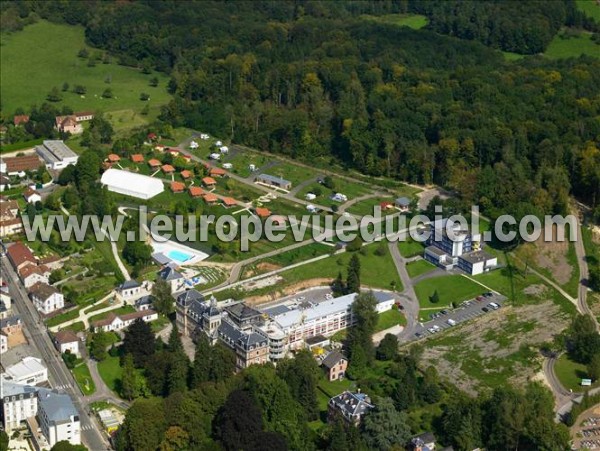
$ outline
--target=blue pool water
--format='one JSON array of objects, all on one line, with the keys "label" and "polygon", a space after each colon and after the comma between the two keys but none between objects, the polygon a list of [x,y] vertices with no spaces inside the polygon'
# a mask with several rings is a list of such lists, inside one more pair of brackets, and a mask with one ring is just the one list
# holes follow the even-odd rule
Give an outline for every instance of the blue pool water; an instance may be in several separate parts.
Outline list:
[{"label": "blue pool water", "polygon": [[182,251],[176,250],[171,250],[166,253],[167,257],[171,259],[172,260],[182,263],[192,258],[192,255],[186,253]]}]

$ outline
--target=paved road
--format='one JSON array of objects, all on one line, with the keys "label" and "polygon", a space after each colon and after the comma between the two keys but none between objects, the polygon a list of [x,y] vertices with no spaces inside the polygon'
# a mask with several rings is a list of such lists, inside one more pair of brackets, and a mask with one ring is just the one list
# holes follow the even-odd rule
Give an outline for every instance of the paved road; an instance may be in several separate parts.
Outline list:
[{"label": "paved road", "polygon": [[586,253],[583,239],[581,222],[576,214],[578,226],[577,235],[578,233],[577,239],[575,242],[575,249],[579,268],[580,278],[578,289],[578,309],[580,313],[590,315],[594,321],[598,330],[599,326],[598,322],[587,303],[587,283],[589,276],[589,270],[586,257]]},{"label": "paved road", "polygon": [[419,302],[406,269],[406,259],[401,255],[397,242],[391,240],[388,245],[389,250],[399,276],[403,285],[403,290],[400,294],[403,311],[407,320],[407,325],[398,336],[400,341],[407,341],[415,333],[418,326],[419,312]]},{"label": "paved road", "polygon": [[81,425],[81,435],[83,443],[92,451],[111,449],[108,443],[104,438],[101,427],[88,414],[85,401],[71,374],[54,346],[38,313],[29,299],[24,288],[6,257],[1,258],[2,272],[6,277],[15,307],[25,325],[25,330],[30,339],[30,344],[34,345],[39,351],[48,368],[50,382],[53,387],[59,387],[70,395],[79,413]]},{"label": "paved road", "polygon": [[107,386],[102,379],[99,373],[96,360],[91,359],[87,360],[87,364],[90,370],[91,377],[94,382],[96,389],[95,393],[85,397],[85,403],[88,404],[99,401],[108,401],[124,409],[128,409],[131,405],[115,395]]}]

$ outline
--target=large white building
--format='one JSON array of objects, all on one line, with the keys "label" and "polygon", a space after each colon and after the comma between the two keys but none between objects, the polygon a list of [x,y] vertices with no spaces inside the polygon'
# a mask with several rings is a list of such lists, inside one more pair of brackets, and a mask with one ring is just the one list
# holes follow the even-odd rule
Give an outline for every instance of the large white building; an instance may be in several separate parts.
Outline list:
[{"label": "large white building", "polygon": [[1,378],[6,381],[19,384],[35,385],[49,381],[48,380],[48,371],[42,360],[31,356],[24,357],[19,363],[6,367],[5,372]]},{"label": "large white building", "polygon": [[149,199],[163,192],[164,188],[162,181],[159,179],[127,171],[110,168],[102,174],[101,181],[102,185],[106,186],[110,191],[142,199]]},{"label": "large white building", "polygon": [[58,441],[67,441],[74,445],[81,444],[81,428],[79,415],[69,395],[50,390],[42,389],[38,393],[38,415],[39,425],[50,446],[54,446]]},{"label": "large white building", "polygon": [[36,152],[45,162],[47,167],[55,170],[62,169],[69,165],[73,165],[77,163],[78,159],[78,155],[73,151],[61,140],[44,140],[42,145],[36,147]]},{"label": "large white building", "polygon": [[27,385],[23,385],[7,381],[0,377],[0,396],[2,403],[2,417],[4,429],[9,433],[14,429],[18,428],[27,418],[35,416],[38,410],[37,388]]}]

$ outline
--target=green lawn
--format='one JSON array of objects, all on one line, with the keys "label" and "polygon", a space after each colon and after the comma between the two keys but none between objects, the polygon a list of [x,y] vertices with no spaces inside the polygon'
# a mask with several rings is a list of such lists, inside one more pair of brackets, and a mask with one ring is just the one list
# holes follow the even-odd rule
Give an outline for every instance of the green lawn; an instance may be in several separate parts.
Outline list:
[{"label": "green lawn", "polygon": [[426,26],[428,22],[428,20],[425,16],[416,14],[387,14],[379,16],[365,15],[360,16],[363,19],[376,22],[389,24],[401,26],[406,26],[413,29],[420,29]]},{"label": "green lawn", "polygon": [[109,388],[117,394],[119,388],[122,374],[122,369],[120,366],[120,360],[118,356],[113,357],[109,356],[104,360],[98,363],[98,370],[102,379]]},{"label": "green lawn", "polygon": [[[292,163],[276,160],[277,164],[264,170],[264,173],[274,176],[283,178],[292,182],[292,188],[305,181],[314,177],[315,173],[314,169],[296,165]],[[256,173],[263,173],[260,170]]]},{"label": "green lawn", "polygon": [[295,249],[290,250],[274,256],[261,259],[245,267],[243,271],[243,274],[249,277],[261,274],[269,271],[273,269],[270,265],[275,265],[279,267],[285,267],[323,255],[330,253],[335,249],[330,246],[315,242]]},{"label": "green lawn", "polygon": [[[414,288],[420,304],[421,308],[432,308],[449,306],[452,302],[459,303],[465,300],[475,297],[485,291],[483,287],[460,275],[449,275],[424,280],[415,285]],[[429,297],[437,290],[439,297],[439,301],[436,305],[430,302]]]},{"label": "green lawn", "polygon": [[570,389],[575,392],[579,392],[583,390],[583,388],[580,384],[582,378],[589,378],[586,366],[573,361],[569,358],[567,354],[562,354],[555,364],[555,373],[560,382],[566,389]]},{"label": "green lawn", "polygon": [[[59,108],[65,104],[75,110],[116,111],[130,110],[139,113],[146,104],[150,105],[150,113],[148,117],[155,117],[159,111],[159,107],[170,100],[170,95],[166,92],[167,76],[157,73],[143,74],[140,70],[119,65],[114,57],[108,65],[99,60],[94,67],[88,67],[88,59],[78,58],[77,53],[86,46],[90,55],[104,55],[103,51],[91,48],[85,45],[83,27],[52,23],[42,20],[12,34],[1,34],[2,48],[0,57],[2,78],[1,91],[4,112],[11,113],[20,107],[27,108],[34,104],[40,105],[54,86],[61,90],[65,81],[70,86],[68,92],[61,92],[63,101],[55,103]],[[86,95],[81,96],[71,91],[75,85],[84,85],[87,89]],[[106,88],[112,89],[113,99],[103,99],[101,95]],[[126,121],[132,121],[133,126],[146,122],[146,118],[136,117],[133,121],[129,116]],[[142,102],[139,98],[141,92],[146,92],[151,96],[148,102]],[[152,77],[157,77],[160,81],[158,87],[150,87],[149,82]],[[125,125],[118,117],[115,123],[118,129]],[[119,116],[124,113],[114,113]]]},{"label": "green lawn", "polygon": [[418,260],[414,262],[411,262],[406,265],[407,272],[412,279],[418,276],[429,272],[437,268],[436,266],[429,262],[423,259],[424,260]]},{"label": "green lawn", "polygon": [[[354,214],[362,216],[369,215],[373,215],[375,207],[379,207],[382,202],[394,202],[394,197],[376,197],[374,198],[365,199],[354,204],[347,209],[348,212]],[[396,213],[398,213],[398,209],[393,208],[392,209],[382,210],[380,215],[384,216]]]},{"label": "green lawn", "polygon": [[503,54],[505,59],[509,61],[516,61],[525,58],[525,55],[520,54],[512,52],[502,51],[502,55]]},{"label": "green lawn", "polygon": [[578,9],[584,12],[587,16],[591,17],[597,21],[595,22],[600,22],[600,5],[594,0],[576,0],[576,4]]},{"label": "green lawn", "polygon": [[400,241],[398,245],[400,252],[403,257],[408,258],[423,254],[425,246],[421,243],[413,240],[408,236],[404,241]]},{"label": "green lawn", "polygon": [[87,396],[93,394],[95,391],[95,385],[90,374],[89,368],[85,362],[80,362],[72,371],[73,375],[76,381],[83,393]]},{"label": "green lawn", "polygon": [[569,37],[569,32],[562,31],[557,34],[550,43],[544,54],[547,57],[553,59],[574,57],[578,57],[584,54],[586,55],[598,57],[600,54],[600,46],[591,40],[592,34],[588,32],[579,32],[577,36]]},{"label": "green lawn", "polygon": [[[316,181],[308,184],[298,191],[296,197],[304,199],[307,193],[312,193],[316,194],[321,193],[315,200],[315,202],[324,205],[335,204],[329,198],[330,195],[338,192],[344,194],[350,200],[372,192],[368,185],[350,181],[344,178],[332,176],[334,189],[328,188]],[[318,171],[312,173],[313,176],[318,175]],[[320,178],[324,178],[322,174]]]},{"label": "green lawn", "polygon": [[379,332],[397,325],[406,325],[406,319],[404,315],[395,306],[391,309],[378,315],[378,322],[374,332]]},{"label": "green lawn", "polygon": [[62,314],[60,314],[51,318],[46,321],[46,325],[49,327],[55,326],[67,321],[74,319],[78,317],[80,308],[76,308],[74,309]]}]

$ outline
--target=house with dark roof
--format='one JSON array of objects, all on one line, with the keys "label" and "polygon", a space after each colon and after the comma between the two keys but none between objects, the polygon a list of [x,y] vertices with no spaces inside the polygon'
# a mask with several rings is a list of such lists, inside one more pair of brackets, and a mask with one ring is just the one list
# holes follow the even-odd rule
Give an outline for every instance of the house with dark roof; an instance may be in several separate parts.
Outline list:
[{"label": "house with dark roof", "polygon": [[395,205],[400,211],[405,212],[409,210],[411,201],[406,197],[400,197],[395,200]]},{"label": "house with dark roof", "polygon": [[327,377],[329,381],[333,381],[343,379],[348,365],[348,361],[346,357],[340,352],[335,349],[327,354],[321,363],[322,368],[324,369]]},{"label": "house with dark roof", "polygon": [[48,314],[60,309],[64,308],[64,296],[59,290],[54,287],[42,282],[37,282],[29,288],[29,295],[34,305],[38,311],[44,314]]},{"label": "house with dark roof", "polygon": [[246,305],[244,302],[240,302],[235,304],[227,306],[223,309],[227,312],[229,318],[242,330],[249,329],[261,322],[262,318],[262,313],[255,309]]},{"label": "house with dark roof", "polygon": [[358,426],[362,420],[374,407],[369,396],[360,392],[355,393],[348,391],[346,391],[330,399],[328,403],[328,422],[332,422],[339,418],[340,418],[352,425]]},{"label": "house with dark roof", "polygon": [[57,350],[62,354],[66,352],[79,356],[80,355],[79,348],[79,339],[77,335],[72,331],[68,330],[62,330],[57,332],[54,336],[53,341]]},{"label": "house with dark roof", "polygon": [[145,322],[150,322],[155,320],[158,318],[158,314],[154,310],[148,309],[149,310],[138,311],[131,313],[120,315],[116,315],[112,312],[104,319],[92,323],[92,331],[97,332],[102,331],[106,332],[113,331],[118,331],[128,327],[135,321],[139,319]]},{"label": "house with dark roof", "polygon": [[170,265],[166,265],[158,272],[158,276],[169,284],[171,291],[171,293],[175,293],[184,289],[185,289],[185,279],[181,273],[180,273]]},{"label": "house with dark roof", "polygon": [[129,280],[125,281],[117,287],[117,292],[121,298],[125,300],[141,296],[142,288],[140,283],[133,279]]},{"label": "house with dark roof", "polygon": [[255,178],[255,182],[274,187],[281,188],[289,191],[292,187],[292,182],[282,178],[283,177],[278,177],[263,173],[259,175]]},{"label": "house with dark roof", "polygon": [[53,390],[39,389],[38,396],[38,411],[37,416],[39,420],[39,425],[51,448],[60,441],[67,441],[73,445],[77,445],[81,444],[81,426],[78,412],[73,403],[69,395]]},{"label": "house with dark roof", "polygon": [[142,311],[152,309],[154,301],[155,301],[155,297],[151,295],[145,295],[136,300],[134,306],[138,311]]},{"label": "house with dark roof", "polygon": [[414,451],[435,451],[436,441],[434,434],[431,432],[426,432],[412,438],[408,449]]}]

